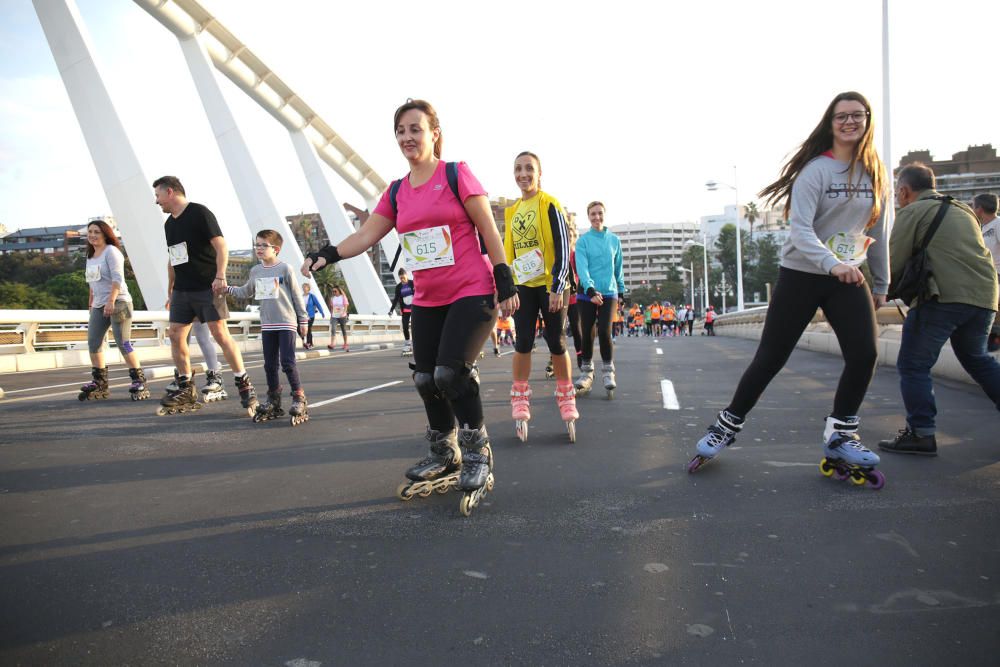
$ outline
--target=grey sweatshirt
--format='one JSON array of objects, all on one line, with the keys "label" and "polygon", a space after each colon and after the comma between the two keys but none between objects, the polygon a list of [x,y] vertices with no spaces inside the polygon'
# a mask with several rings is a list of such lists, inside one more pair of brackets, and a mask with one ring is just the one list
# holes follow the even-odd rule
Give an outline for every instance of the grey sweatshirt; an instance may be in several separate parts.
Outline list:
[{"label": "grey sweatshirt", "polygon": [[[872,228],[865,230],[874,201],[871,179],[860,166],[856,167],[853,184],[847,183],[849,164],[821,154],[804,167],[793,184],[791,196],[790,234],[782,249],[781,267],[816,274],[827,275],[833,267],[842,262],[857,264],[865,235],[873,240],[867,251],[867,260],[873,279],[872,291],[877,294],[887,294],[889,282],[889,262],[886,214],[889,203],[884,200],[880,217]],[[854,261],[850,261],[852,244]],[[840,251],[842,256],[835,255],[835,250]]]},{"label": "grey sweatshirt", "polygon": [[86,260],[86,270],[85,275],[92,294],[91,308],[104,307],[109,299],[113,283],[118,283],[120,290],[115,301],[132,301],[124,275],[124,256],[118,248],[108,245],[100,255]]},{"label": "grey sweatshirt", "polygon": [[254,298],[260,303],[261,331],[277,331],[284,330],[297,331],[300,325],[306,325],[309,319],[302,301],[300,289],[290,267],[282,261],[270,267],[259,264],[250,269],[248,282],[240,287],[228,286],[229,293],[239,298]]}]

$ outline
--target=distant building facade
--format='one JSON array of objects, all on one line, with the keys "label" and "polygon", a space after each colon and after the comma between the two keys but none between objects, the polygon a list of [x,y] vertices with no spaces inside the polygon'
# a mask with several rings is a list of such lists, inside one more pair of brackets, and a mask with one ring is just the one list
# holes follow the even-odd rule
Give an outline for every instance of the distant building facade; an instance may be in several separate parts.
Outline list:
[{"label": "distant building facade", "polygon": [[112,216],[90,218],[87,224],[59,226],[26,228],[7,233],[0,233],[0,255],[21,252],[36,252],[52,255],[68,255],[85,252],[87,243],[86,234],[87,225],[90,221],[99,220],[107,222],[116,234],[121,236]]},{"label": "distant building facade", "polygon": [[626,288],[630,290],[649,284],[661,283],[667,280],[669,268],[679,265],[688,240],[699,239],[700,224],[695,222],[680,222],[678,223],[629,223],[609,228],[619,237],[622,245],[623,269]]},{"label": "distant building facade", "polygon": [[967,150],[954,153],[950,160],[934,160],[929,150],[911,151],[901,158],[896,171],[909,164],[916,162],[922,162],[932,169],[936,176],[938,192],[952,196],[968,204],[978,194],[991,193],[1000,196],[1000,159],[995,148],[990,144],[974,146],[969,146]]}]

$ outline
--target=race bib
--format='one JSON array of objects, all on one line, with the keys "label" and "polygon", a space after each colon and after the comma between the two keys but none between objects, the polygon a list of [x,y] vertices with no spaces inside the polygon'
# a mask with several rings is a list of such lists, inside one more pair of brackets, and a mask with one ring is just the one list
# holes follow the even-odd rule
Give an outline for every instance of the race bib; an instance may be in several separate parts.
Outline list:
[{"label": "race bib", "polygon": [[85,273],[85,278],[86,282],[90,283],[97,282],[101,280],[101,276],[100,265],[94,264],[96,265],[87,265]]},{"label": "race bib", "polygon": [[268,278],[257,278],[255,282],[255,298],[258,300],[273,299],[278,299],[279,279],[276,277]]},{"label": "race bib", "polygon": [[455,261],[451,234],[448,225],[435,227],[407,232],[402,234],[400,240],[403,257],[406,268],[411,271],[416,271],[453,265]]},{"label": "race bib", "polygon": [[522,285],[540,276],[544,275],[545,271],[543,254],[538,247],[528,252],[515,258],[511,265],[512,267],[516,283]]},{"label": "race bib", "polygon": [[875,241],[870,237],[860,234],[854,237],[844,233],[837,233],[829,238],[825,244],[841,262],[853,266],[858,266],[865,260],[868,247]]},{"label": "race bib", "polygon": [[412,305],[413,301],[413,295],[411,294],[403,296],[403,304],[408,306]]},{"label": "race bib", "polygon": [[189,259],[186,242],[182,242],[177,244],[169,246],[168,250],[171,266],[175,266],[187,263]]}]

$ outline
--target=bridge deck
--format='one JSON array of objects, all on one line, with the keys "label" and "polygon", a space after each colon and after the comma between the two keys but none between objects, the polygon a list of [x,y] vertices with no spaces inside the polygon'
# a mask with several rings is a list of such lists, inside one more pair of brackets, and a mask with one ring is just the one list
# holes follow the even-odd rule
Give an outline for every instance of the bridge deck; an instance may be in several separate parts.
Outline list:
[{"label": "bridge deck", "polygon": [[[133,404],[121,386],[110,401],[82,404],[74,397],[83,369],[5,375],[0,416],[0,661],[6,664],[308,664],[387,664],[473,661],[478,664],[768,664],[993,664],[1000,651],[1000,465],[996,410],[973,386],[938,383],[940,456],[935,459],[884,456],[885,489],[877,492],[824,478],[817,472],[820,433],[842,362],[831,356],[798,350],[759,404],[735,448],[691,477],[683,471],[695,441],[728,398],[755,345],[750,340],[697,338],[621,340],[618,346],[619,391],[613,403],[596,395],[580,400],[579,442],[567,445],[538,353],[533,378],[535,416],[528,444],[516,442],[508,416],[509,357],[482,361],[482,387],[497,460],[497,489],[467,520],[458,514],[456,493],[401,503],[393,495],[404,468],[423,454],[423,412],[398,351],[358,352],[300,363],[301,375],[313,403],[401,379],[399,384],[315,408],[310,422],[292,430],[285,421],[253,426],[232,398],[191,415],[155,417],[155,401]],[[895,372],[880,367],[863,410],[863,433],[870,444],[902,426]],[[662,379],[672,380],[681,409],[665,411],[660,391]],[[259,389],[264,379],[257,355],[249,365]],[[158,397],[166,380],[151,386]]]}]

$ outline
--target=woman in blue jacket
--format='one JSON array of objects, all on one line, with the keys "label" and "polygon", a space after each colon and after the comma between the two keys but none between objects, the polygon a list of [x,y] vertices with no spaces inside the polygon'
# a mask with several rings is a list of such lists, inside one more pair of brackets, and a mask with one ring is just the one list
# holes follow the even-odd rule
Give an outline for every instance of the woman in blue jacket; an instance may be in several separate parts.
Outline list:
[{"label": "woman in blue jacket", "polygon": [[592,386],[594,374],[593,355],[593,331],[596,320],[603,370],[603,385],[611,399],[616,386],[611,329],[613,315],[624,292],[623,264],[620,239],[604,227],[605,206],[600,201],[588,203],[587,214],[592,228],[577,240],[575,251],[576,268],[579,278],[579,291],[578,302],[582,332],[582,357],[581,374],[575,385],[578,394],[588,393]]},{"label": "woman in blue jacket", "polygon": [[311,285],[307,282],[302,285],[303,294],[308,317],[307,334],[305,338],[304,345],[306,349],[310,349],[314,346],[313,341],[312,330],[317,311],[321,315],[325,317],[325,312],[319,299],[311,292]]}]

